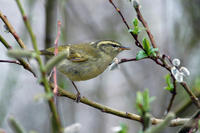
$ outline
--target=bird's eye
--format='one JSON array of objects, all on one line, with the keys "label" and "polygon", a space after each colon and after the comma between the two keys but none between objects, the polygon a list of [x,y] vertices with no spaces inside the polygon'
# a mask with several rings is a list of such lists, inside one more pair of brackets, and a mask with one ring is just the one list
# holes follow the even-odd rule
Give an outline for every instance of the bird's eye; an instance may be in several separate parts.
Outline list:
[{"label": "bird's eye", "polygon": [[111,46],[115,47],[119,47],[120,46],[114,45]]}]

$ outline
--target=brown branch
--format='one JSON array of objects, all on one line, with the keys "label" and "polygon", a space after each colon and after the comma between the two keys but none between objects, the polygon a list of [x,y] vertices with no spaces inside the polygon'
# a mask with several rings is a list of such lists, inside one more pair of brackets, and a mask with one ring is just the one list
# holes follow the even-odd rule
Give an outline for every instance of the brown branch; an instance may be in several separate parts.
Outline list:
[{"label": "brown branch", "polygon": [[176,95],[177,94],[176,89],[176,81],[173,75],[171,73],[171,76],[173,80],[173,90],[171,92],[172,95],[168,106],[167,109],[167,113],[169,113],[171,109],[173,103]]},{"label": "brown branch", "polygon": [[[81,97],[80,100],[80,102],[89,106],[97,109],[103,112],[104,113],[110,114],[120,117],[128,119],[133,120],[140,122],[142,121],[141,117],[139,115],[127,112],[125,112],[118,110],[112,108],[98,103],[94,102],[90,100],[85,97]],[[76,100],[76,95],[65,90],[59,87],[58,88],[58,95],[60,96],[69,98],[73,100]],[[182,125],[190,119],[184,118],[178,118],[173,120],[172,120],[170,124],[170,126],[178,126]],[[153,124],[157,124],[162,122],[163,121],[162,119],[152,118],[151,119],[151,123]],[[55,85],[51,84],[51,87],[54,88],[54,86]]]},{"label": "brown branch", "polygon": [[5,63],[9,63],[14,64],[21,65],[18,61],[12,60],[0,60],[0,62]]},{"label": "brown branch", "polygon": [[[22,59],[18,59],[19,63],[20,61],[20,66],[21,64],[24,68],[25,69],[32,73],[34,76],[35,78],[36,76],[36,75],[32,69],[31,69],[30,65],[26,63],[27,62]],[[1,41],[3,45],[8,49],[12,49],[12,47],[0,34],[0,43]]]},{"label": "brown branch", "polygon": [[120,59],[119,63],[117,64],[125,63],[126,62],[137,61],[139,61],[135,59],[137,58],[133,58],[129,59],[123,58],[125,59]]},{"label": "brown branch", "polygon": [[135,6],[134,8],[135,8],[137,15],[137,17],[143,25],[144,26],[149,37],[153,47],[156,48],[157,48],[157,46],[155,42],[154,38],[151,32],[150,31],[149,27],[147,23],[144,19],[139,9],[139,6]]},{"label": "brown branch", "polygon": [[191,90],[185,82],[180,83],[181,85],[189,95],[194,104],[199,108],[200,108],[200,104],[199,99],[195,96]]},{"label": "brown branch", "polygon": [[25,49],[26,47],[22,40],[20,38],[17,33],[13,27],[10,23],[5,15],[3,15],[3,14],[0,10],[0,17],[5,24],[9,30],[9,31],[13,36],[20,46],[21,48]]}]

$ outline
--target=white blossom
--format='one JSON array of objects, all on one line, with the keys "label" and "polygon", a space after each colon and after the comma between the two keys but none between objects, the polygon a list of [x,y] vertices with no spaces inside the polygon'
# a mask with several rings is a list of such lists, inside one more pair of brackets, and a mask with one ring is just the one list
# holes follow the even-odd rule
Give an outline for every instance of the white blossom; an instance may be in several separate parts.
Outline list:
[{"label": "white blossom", "polygon": [[180,72],[179,72],[175,75],[174,76],[177,82],[181,82],[179,83],[183,82],[184,74]]},{"label": "white blossom", "polygon": [[190,71],[185,67],[181,67],[180,70],[180,72],[184,74],[184,76],[189,76],[190,75]]},{"label": "white blossom", "polygon": [[133,0],[133,4],[134,8],[141,8],[139,1],[140,0]]},{"label": "white blossom", "polygon": [[179,71],[174,65],[171,69],[171,71],[172,75],[176,75]]},{"label": "white blossom", "polygon": [[111,131],[117,133],[121,131],[122,129],[122,127],[121,126],[118,126],[114,127],[110,130],[113,130]]},{"label": "white blossom", "polygon": [[176,58],[174,60],[173,58],[172,64],[175,66],[171,67],[171,72],[174,77],[175,78],[177,82],[183,82],[183,80],[185,76],[189,76],[190,74],[189,70],[185,67],[183,67],[179,68],[181,69],[177,68],[180,64],[180,60]]},{"label": "white blossom", "polygon": [[75,123],[69,126],[64,129],[64,133],[79,133],[81,128],[81,124],[79,123]]},{"label": "white blossom", "polygon": [[114,58],[112,63],[109,67],[109,69],[110,71],[115,69],[118,68],[119,68],[119,59],[118,58]]},{"label": "white blossom", "polygon": [[180,60],[176,58],[172,60],[172,64],[175,66],[179,66],[180,64]]}]

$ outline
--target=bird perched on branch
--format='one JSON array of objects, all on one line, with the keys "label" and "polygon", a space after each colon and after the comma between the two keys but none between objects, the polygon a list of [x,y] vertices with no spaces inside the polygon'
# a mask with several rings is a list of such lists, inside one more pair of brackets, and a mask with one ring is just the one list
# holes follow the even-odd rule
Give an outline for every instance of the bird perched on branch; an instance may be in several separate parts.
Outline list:
[{"label": "bird perched on branch", "polygon": [[[120,43],[114,41],[102,40],[104,41],[100,41],[88,43],[75,44],[58,46],[58,53],[63,51],[67,52],[67,58],[62,61],[58,64],[57,69],[62,73],[68,77],[71,81],[79,81],[88,80],[93,78],[99,75],[103,72],[104,72],[107,67],[111,64],[113,60],[121,51],[126,50],[130,50],[130,49],[126,47],[121,45]],[[45,50],[40,51],[42,56],[43,55],[54,56],[54,52],[55,48],[52,47]],[[75,85],[75,87],[77,91],[77,96],[80,97],[80,93],[76,87]]]}]

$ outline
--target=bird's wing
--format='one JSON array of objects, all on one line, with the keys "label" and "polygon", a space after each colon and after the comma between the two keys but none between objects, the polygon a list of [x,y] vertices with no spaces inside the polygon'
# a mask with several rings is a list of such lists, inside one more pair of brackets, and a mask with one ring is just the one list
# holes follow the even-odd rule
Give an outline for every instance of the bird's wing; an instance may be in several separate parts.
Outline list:
[{"label": "bird's wing", "polygon": [[68,53],[69,53],[67,57],[67,59],[73,62],[82,62],[88,60],[88,59],[87,55],[86,55],[78,49],[72,48],[74,47],[69,47],[68,49]]},{"label": "bird's wing", "polygon": [[[60,52],[67,51],[68,55],[67,54],[67,59],[73,62],[80,62],[87,61],[89,57],[96,57],[98,56],[97,52],[93,47],[89,46],[86,44],[76,44],[74,45],[63,45],[58,47],[58,53]],[[46,54],[53,54],[54,48],[48,48]]]}]

